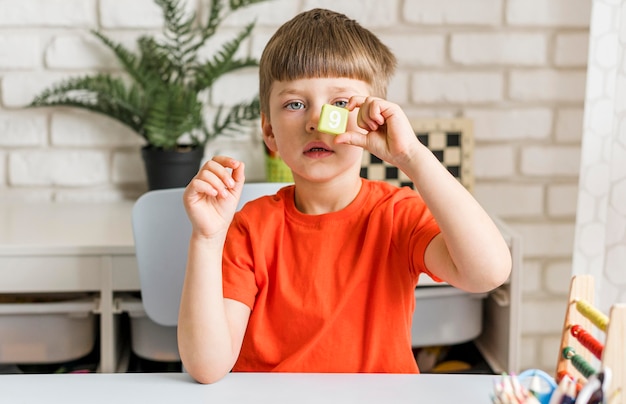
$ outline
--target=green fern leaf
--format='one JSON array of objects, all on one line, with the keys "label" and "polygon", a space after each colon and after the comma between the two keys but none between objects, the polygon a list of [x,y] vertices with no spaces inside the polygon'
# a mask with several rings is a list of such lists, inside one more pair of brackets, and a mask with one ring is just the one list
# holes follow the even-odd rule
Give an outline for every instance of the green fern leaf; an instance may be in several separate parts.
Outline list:
[{"label": "green fern leaf", "polygon": [[229,6],[232,11],[236,11],[238,9],[250,6],[251,5],[263,2],[266,0],[229,0]]},{"label": "green fern leaf", "polygon": [[106,75],[95,75],[68,79],[44,91],[33,99],[29,106],[33,107],[56,106],[68,106],[82,108],[109,116],[114,117],[143,136],[143,125],[142,112],[145,107],[145,101],[140,90],[133,86],[128,91],[123,80]]},{"label": "green fern leaf", "polygon": [[146,129],[146,136],[148,140],[153,146],[167,149],[175,148],[178,143],[178,139],[183,135],[192,132],[203,125],[202,116],[202,104],[198,101],[196,93],[187,89],[182,86],[169,86],[153,93],[150,108],[147,112],[145,125]]},{"label": "green fern leaf", "polygon": [[251,23],[246,26],[235,38],[222,45],[222,47],[216,54],[212,60],[207,61],[196,69],[196,82],[195,87],[198,92],[206,88],[211,87],[218,78],[227,73],[246,67],[253,67],[258,65],[257,61],[251,58],[233,60],[234,57],[241,44],[251,33],[255,23]]},{"label": "green fern leaf", "polygon": [[258,97],[256,97],[251,101],[237,104],[230,108],[226,114],[224,114],[224,107],[219,108],[213,121],[211,130],[206,129],[205,134],[208,139],[215,137],[217,134],[230,135],[235,134],[243,128],[257,121],[260,115],[260,106]]}]

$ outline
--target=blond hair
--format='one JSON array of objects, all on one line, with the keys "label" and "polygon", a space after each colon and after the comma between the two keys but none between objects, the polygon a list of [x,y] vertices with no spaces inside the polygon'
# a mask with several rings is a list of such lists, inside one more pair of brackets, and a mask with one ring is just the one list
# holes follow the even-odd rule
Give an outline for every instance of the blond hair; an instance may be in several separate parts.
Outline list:
[{"label": "blond hair", "polygon": [[396,59],[389,49],[372,33],[344,15],[330,10],[320,9],[313,9],[299,14],[279,28],[268,42],[261,57],[259,70],[260,80],[260,100],[262,112],[269,116],[269,95],[274,81],[287,81],[306,78],[346,77],[361,80],[369,84],[373,96],[385,98],[389,81],[395,70]]}]

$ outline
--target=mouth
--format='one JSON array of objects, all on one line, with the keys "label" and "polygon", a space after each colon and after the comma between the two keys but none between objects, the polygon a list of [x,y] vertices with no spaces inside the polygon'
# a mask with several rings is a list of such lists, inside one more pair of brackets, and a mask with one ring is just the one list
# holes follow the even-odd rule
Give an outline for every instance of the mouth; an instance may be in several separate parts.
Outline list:
[{"label": "mouth", "polygon": [[314,142],[312,143],[311,143],[306,146],[304,151],[305,153],[310,152],[333,152],[332,148],[326,145],[325,143],[321,142]]},{"label": "mouth", "polygon": [[310,157],[320,157],[327,156],[335,152],[330,147],[322,142],[313,142],[309,144],[304,148],[304,154]]}]

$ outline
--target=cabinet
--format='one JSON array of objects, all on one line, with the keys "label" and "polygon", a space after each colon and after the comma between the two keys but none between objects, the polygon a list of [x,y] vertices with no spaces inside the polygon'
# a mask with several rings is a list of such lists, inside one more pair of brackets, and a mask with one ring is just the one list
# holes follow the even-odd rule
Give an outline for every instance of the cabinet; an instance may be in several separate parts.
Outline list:
[{"label": "cabinet", "polygon": [[[95,296],[95,312],[98,316],[99,326],[100,362],[98,368],[100,372],[111,373],[120,371],[121,344],[127,344],[120,338],[119,321],[122,310],[118,297],[125,292],[131,292],[140,290],[139,277],[134,255],[131,219],[132,202],[116,202],[112,203],[33,203],[0,205],[0,294],[32,293],[89,292]],[[520,238],[502,222],[496,220],[512,251],[514,266],[511,277],[507,283],[487,296],[484,301],[483,331],[475,343],[491,367],[496,371],[518,372],[518,360],[521,248]]]},{"label": "cabinet", "polygon": [[102,372],[111,373],[117,370],[118,343],[117,310],[114,297],[117,292],[139,290],[139,280],[134,255],[132,232],[130,221],[132,202],[73,204],[32,203],[0,205],[0,294],[63,293],[89,293],[95,295],[95,310],[99,323],[100,364],[98,369]]}]

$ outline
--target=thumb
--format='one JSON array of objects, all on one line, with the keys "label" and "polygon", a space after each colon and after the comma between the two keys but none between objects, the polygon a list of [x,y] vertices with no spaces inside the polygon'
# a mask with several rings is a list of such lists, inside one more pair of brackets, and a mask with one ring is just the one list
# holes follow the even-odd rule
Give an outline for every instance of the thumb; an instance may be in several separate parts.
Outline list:
[{"label": "thumb", "polygon": [[241,183],[245,182],[245,165],[242,161],[237,161],[233,166],[232,176],[234,181],[235,180],[237,183]]},{"label": "thumb", "polygon": [[345,144],[352,145],[364,148],[366,148],[367,144],[367,136],[357,132],[349,131],[342,134],[337,135],[334,141],[335,144]]}]

